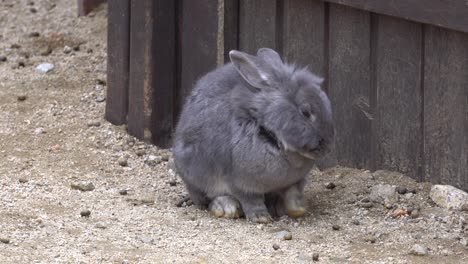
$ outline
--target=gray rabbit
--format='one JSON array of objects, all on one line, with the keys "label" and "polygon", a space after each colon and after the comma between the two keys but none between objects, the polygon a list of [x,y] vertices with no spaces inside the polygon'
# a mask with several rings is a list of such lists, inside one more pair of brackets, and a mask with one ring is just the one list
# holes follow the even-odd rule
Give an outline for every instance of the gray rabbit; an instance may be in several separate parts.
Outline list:
[{"label": "gray rabbit", "polygon": [[255,56],[234,50],[229,53],[231,62],[207,74],[198,81],[183,108],[176,131],[173,151],[176,168],[184,182],[193,202],[201,208],[209,208],[217,217],[236,218],[244,214],[248,220],[260,223],[271,222],[271,215],[278,216],[287,214],[291,217],[302,217],[306,212],[303,197],[303,191],[306,176],[314,164],[314,160],[329,152],[334,136],[334,131],[330,101],[320,87],[323,80],[304,69],[285,64],[274,50],[266,48],[260,48]]}]

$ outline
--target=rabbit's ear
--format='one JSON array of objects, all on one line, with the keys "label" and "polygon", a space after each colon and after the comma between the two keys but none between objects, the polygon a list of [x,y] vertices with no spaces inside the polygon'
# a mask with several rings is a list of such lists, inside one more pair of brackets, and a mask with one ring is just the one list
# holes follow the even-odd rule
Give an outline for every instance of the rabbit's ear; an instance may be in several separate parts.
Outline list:
[{"label": "rabbit's ear", "polygon": [[282,68],[283,62],[281,59],[279,54],[275,51],[269,48],[260,48],[257,52],[257,57],[261,58],[263,60],[273,68],[278,69]]},{"label": "rabbit's ear", "polygon": [[259,89],[266,89],[270,87],[269,84],[271,81],[270,79],[271,77],[267,69],[262,69],[261,63],[258,63],[258,58],[240,51],[232,50],[229,54],[230,59],[234,66],[242,77],[245,80],[251,85]]}]

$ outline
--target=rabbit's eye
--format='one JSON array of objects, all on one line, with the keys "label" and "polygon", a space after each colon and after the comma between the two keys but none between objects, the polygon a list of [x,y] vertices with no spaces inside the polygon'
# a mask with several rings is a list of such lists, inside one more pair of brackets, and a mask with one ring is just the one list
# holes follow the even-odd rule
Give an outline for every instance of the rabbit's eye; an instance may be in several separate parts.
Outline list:
[{"label": "rabbit's eye", "polygon": [[307,118],[310,118],[311,114],[310,112],[306,110],[302,110],[302,115]]}]

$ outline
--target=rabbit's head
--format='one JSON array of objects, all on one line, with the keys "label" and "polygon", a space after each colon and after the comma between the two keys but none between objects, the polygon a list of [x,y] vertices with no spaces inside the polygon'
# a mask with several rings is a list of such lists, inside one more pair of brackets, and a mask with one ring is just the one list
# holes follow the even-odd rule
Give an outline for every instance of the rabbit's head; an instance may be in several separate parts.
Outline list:
[{"label": "rabbit's head", "polygon": [[273,50],[266,48],[258,49],[256,56],[233,50],[229,53],[231,62],[245,82],[243,89],[236,89],[233,93],[233,99],[236,106],[237,116],[248,120],[253,120],[260,128],[260,133],[272,144],[285,151],[298,153],[306,158],[313,159],[319,158],[329,152],[334,136],[331,105],[327,95],[321,90],[320,86],[323,80],[304,68],[299,69],[291,65],[284,64],[279,55]]}]

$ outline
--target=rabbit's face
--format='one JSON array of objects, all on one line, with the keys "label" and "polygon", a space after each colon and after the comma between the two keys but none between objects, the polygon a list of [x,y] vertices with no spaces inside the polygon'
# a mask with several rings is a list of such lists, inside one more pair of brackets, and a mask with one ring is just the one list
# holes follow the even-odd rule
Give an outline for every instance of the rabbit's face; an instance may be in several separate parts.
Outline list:
[{"label": "rabbit's face", "polygon": [[280,147],[286,151],[298,153],[307,158],[314,159],[321,157],[329,152],[334,136],[334,129],[332,119],[332,114],[329,99],[320,88],[320,80],[305,69],[291,72],[290,78],[286,78],[273,89],[269,91],[261,91],[257,95],[263,103],[255,105],[260,106],[258,112],[264,114],[263,118],[258,119],[260,124],[268,131],[274,135],[280,143]]},{"label": "rabbit's face", "polygon": [[334,138],[334,131],[330,101],[320,87],[323,80],[304,69],[300,69],[284,64],[277,53],[270,49],[260,49],[255,57],[244,53],[235,51],[230,53],[231,60],[241,75],[254,89],[250,94],[237,97],[243,106],[259,125],[261,133],[268,138],[268,142],[287,152],[294,152],[310,159],[316,159],[329,152]]}]

